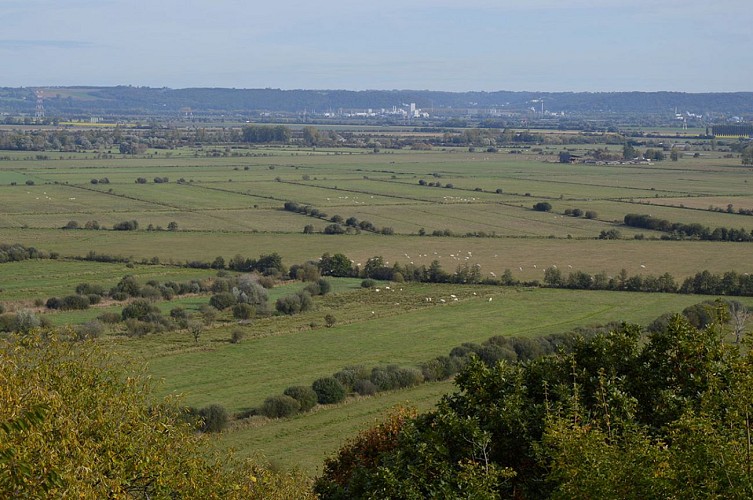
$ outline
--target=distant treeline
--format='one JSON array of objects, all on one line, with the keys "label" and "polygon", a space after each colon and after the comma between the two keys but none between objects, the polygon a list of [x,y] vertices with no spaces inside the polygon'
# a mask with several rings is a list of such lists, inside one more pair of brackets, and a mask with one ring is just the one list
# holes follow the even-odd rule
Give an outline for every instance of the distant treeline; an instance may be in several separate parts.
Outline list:
[{"label": "distant treeline", "polygon": [[[526,111],[534,99],[543,99],[557,110],[573,113],[591,113],[600,115],[635,114],[656,115],[675,108],[709,110],[740,115],[753,112],[753,92],[723,93],[641,92],[536,92],[523,91],[455,92],[417,90],[311,90],[197,88],[175,89],[124,86],[101,87],[75,88],[77,94],[86,93],[82,98],[72,98],[64,87],[46,90],[44,104],[47,115],[94,114],[133,116],[182,116],[185,108],[190,108],[195,116],[208,113],[223,114],[234,112],[301,112],[305,110],[321,112],[338,109],[387,109],[413,102],[420,108],[434,110],[434,115],[444,109],[493,108],[504,106],[504,109]],[[34,114],[36,98],[33,88],[1,88],[0,93],[0,110]]]},{"label": "distant treeline", "polygon": [[628,276],[627,272],[623,269],[617,277],[609,277],[603,272],[593,275],[580,271],[570,272],[567,277],[563,276],[559,269],[551,267],[545,270],[544,285],[549,287],[573,289],[671,293],[710,295],[743,296],[753,296],[753,276],[746,273],[740,274],[734,271],[729,271],[722,274],[714,274],[705,270],[685,279],[679,286],[670,272],[660,276],[648,275],[638,275]]},{"label": "distant treeline", "polygon": [[715,241],[748,242],[753,241],[753,231],[748,231],[743,228],[739,229],[718,227],[713,230],[699,223],[686,224],[677,222],[673,223],[667,220],[653,217],[649,215],[627,214],[624,218],[624,224],[628,226],[670,233],[665,239],[695,239],[707,241]]},{"label": "distant treeline", "polygon": [[250,143],[271,143],[275,142],[280,143],[286,143],[290,141],[291,137],[291,132],[289,128],[281,125],[275,126],[261,126],[253,125],[244,127],[242,133],[243,141]]},{"label": "distant treeline", "polygon": [[712,128],[712,132],[714,136],[738,136],[753,137],[753,123],[748,123],[746,124],[730,124],[714,125]]}]

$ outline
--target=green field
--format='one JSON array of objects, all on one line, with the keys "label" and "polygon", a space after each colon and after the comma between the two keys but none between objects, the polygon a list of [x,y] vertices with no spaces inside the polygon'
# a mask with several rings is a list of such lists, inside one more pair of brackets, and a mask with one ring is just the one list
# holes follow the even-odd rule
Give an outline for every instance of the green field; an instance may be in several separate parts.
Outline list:
[{"label": "green field", "polygon": [[[114,152],[6,152],[0,162],[0,241],[59,253],[61,259],[0,263],[0,301],[8,312],[29,309],[46,316],[53,325],[82,324],[106,312],[120,313],[124,303],[107,302],[83,311],[49,312],[38,305],[50,297],[71,295],[79,282],[98,283],[108,289],[129,273],[141,283],[216,279],[217,270],[181,268],[185,262],[279,253],[287,266],[318,260],[325,253],[343,253],[360,267],[372,256],[382,256],[387,263],[430,265],[435,259],[450,274],[460,267],[479,264],[483,278],[498,277],[508,268],[517,280],[542,280],[547,267],[556,266],[565,274],[574,271],[660,275],[669,271],[678,282],[700,271],[752,273],[751,243],[664,241],[661,233],[622,226],[626,213],[643,213],[674,222],[753,230],[753,217],[733,213],[739,208],[753,208],[753,170],[701,144],[678,160],[643,164],[558,164],[560,145],[546,144],[539,148],[505,147],[495,153],[451,147],[422,151],[365,148],[231,147],[218,157],[203,147],[155,150],[133,157]],[[99,341],[147,367],[149,373],[161,381],[160,394],[181,394],[184,404],[200,407],[218,402],[234,414],[258,407],[267,397],[355,364],[416,366],[464,342],[481,342],[494,335],[535,336],[622,320],[646,324],[664,312],[674,312],[711,297],[490,286],[380,283],[379,290],[360,288],[360,278],[333,280],[333,294],[315,298],[315,309],[299,315],[262,317],[240,325],[225,311],[203,330],[197,342],[185,329],[130,339],[117,328],[107,331]],[[271,421],[258,417],[235,422],[217,441],[244,456],[260,452],[282,466],[299,466],[315,474],[323,457],[396,404],[408,402],[426,410],[452,386],[448,381],[346,402],[287,420]],[[321,234],[334,215],[368,221],[395,234]],[[207,293],[156,302],[163,314],[179,306],[194,314],[210,300]],[[130,263],[107,264],[70,259],[91,252],[131,259]],[[312,206],[327,214],[325,219],[282,210],[286,200]],[[409,129],[384,130],[377,127],[360,131],[372,137],[410,137],[419,133]],[[270,301],[301,289],[304,283],[287,280],[269,290]],[[101,230],[62,230],[70,222],[98,221]],[[138,231],[113,231],[113,223],[137,219]],[[563,214],[567,208],[596,211],[594,220]],[[579,156],[601,145],[585,144],[566,147]],[[537,212],[531,207],[542,200],[552,204],[552,212]],[[230,343],[231,331],[240,328],[246,336],[241,343]],[[598,239],[600,232],[619,230],[618,240]],[[332,329],[324,326],[327,313],[338,319]],[[449,231],[451,236],[430,236],[435,231]],[[315,234],[302,233],[311,224]],[[172,221],[179,230],[166,231]],[[166,184],[152,181],[167,176]]]}]

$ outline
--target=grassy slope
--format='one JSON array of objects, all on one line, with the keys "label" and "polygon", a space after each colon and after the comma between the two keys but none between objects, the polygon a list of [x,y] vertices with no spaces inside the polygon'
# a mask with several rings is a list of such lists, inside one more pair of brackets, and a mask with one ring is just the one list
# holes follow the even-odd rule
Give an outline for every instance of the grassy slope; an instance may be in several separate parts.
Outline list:
[{"label": "grassy slope", "polygon": [[[317,311],[290,318],[274,318],[259,321],[247,330],[248,338],[239,344],[229,344],[229,327],[206,334],[196,346],[185,332],[121,342],[122,346],[148,360],[150,373],[165,380],[163,391],[182,393],[188,404],[200,406],[218,402],[234,412],[257,406],[268,396],[280,393],[290,385],[309,384],[318,377],[329,375],[349,364],[375,365],[392,363],[414,365],[438,355],[446,355],[451,348],[463,342],[480,342],[494,335],[532,336],[566,331],[575,327],[621,320],[646,323],[665,312],[677,311],[702,299],[696,296],[553,290],[524,290],[501,288],[415,285],[393,293],[360,291],[350,294],[346,304],[333,297],[329,306],[321,302]],[[333,328],[323,328],[323,315],[333,310],[340,323]],[[452,302],[450,294],[458,295],[459,302]],[[468,328],[468,318],[473,318],[473,328]],[[318,322],[319,327],[311,329],[310,322]],[[448,302],[436,305],[442,297]],[[424,302],[430,295],[432,303]]]},{"label": "grassy slope", "polygon": [[264,419],[218,436],[217,442],[220,447],[234,449],[239,457],[262,455],[272,463],[287,467],[297,467],[310,474],[320,474],[323,460],[334,453],[350,437],[382,420],[393,406],[415,407],[420,411],[429,411],[442,395],[452,392],[454,387],[451,381],[426,384],[413,388],[379,394],[366,398],[350,399],[339,405],[319,408],[312,413],[286,419],[268,421]]}]

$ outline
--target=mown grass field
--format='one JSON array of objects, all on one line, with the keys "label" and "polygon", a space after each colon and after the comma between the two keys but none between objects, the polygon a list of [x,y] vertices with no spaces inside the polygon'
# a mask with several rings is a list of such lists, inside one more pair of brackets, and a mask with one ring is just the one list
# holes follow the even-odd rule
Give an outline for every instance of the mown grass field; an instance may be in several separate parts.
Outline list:
[{"label": "mown grass field", "polygon": [[564,271],[582,270],[593,274],[603,271],[615,276],[623,267],[630,274],[662,274],[669,271],[678,281],[705,269],[717,273],[734,270],[740,273],[753,272],[750,244],[741,243],[688,241],[563,239],[544,237],[479,238],[459,238],[373,235],[369,234],[333,236],[316,234],[189,231],[138,231],[134,232],[114,231],[66,231],[49,229],[0,230],[0,241],[18,242],[67,255],[85,255],[94,248],[99,253],[146,259],[157,256],[161,262],[203,260],[210,262],[217,256],[229,258],[237,254],[251,257],[278,252],[289,265],[319,258],[324,253],[344,253],[357,264],[364,264],[371,256],[382,255],[386,261],[429,265],[436,258],[447,272],[454,272],[458,265],[479,263],[483,275],[500,274],[509,268],[517,279],[525,280],[542,279],[546,268],[555,264]]}]

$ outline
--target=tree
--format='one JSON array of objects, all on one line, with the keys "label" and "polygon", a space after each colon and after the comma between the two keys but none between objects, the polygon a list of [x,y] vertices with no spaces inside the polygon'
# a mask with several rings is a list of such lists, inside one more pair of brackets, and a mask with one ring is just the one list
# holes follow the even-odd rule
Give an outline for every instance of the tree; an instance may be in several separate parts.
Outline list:
[{"label": "tree", "polygon": [[537,211],[548,212],[552,211],[552,206],[550,203],[546,202],[539,202],[533,205],[533,209]]},{"label": "tree", "polygon": [[728,301],[728,305],[730,317],[730,321],[732,324],[735,337],[735,343],[740,345],[747,321],[750,317],[750,310],[744,305],[737,301]]},{"label": "tree", "polygon": [[743,165],[753,165],[753,144],[750,144],[742,150],[741,159]]},{"label": "tree", "polygon": [[48,330],[34,330],[23,336],[11,335],[0,344],[0,379],[3,383],[0,393],[0,498],[253,498],[311,498],[306,481],[298,475],[274,473],[253,462],[244,465],[217,454],[186,420],[185,415],[172,401],[154,397],[151,379],[135,374],[133,369],[90,341],[72,342],[73,331],[58,333]]},{"label": "tree", "polygon": [[661,161],[665,159],[665,155],[661,149],[654,149],[648,148],[644,154],[644,158],[650,160]]},{"label": "tree", "polygon": [[638,156],[638,152],[637,151],[630,142],[626,142],[623,147],[623,153],[622,155],[624,160],[632,160]]},{"label": "tree", "polygon": [[188,321],[188,329],[194,339],[195,343],[198,343],[199,338],[203,330],[204,326],[202,322],[198,321]]},{"label": "tree", "polygon": [[544,282],[547,286],[554,287],[561,287],[564,283],[561,272],[558,268],[554,267],[550,267],[545,269],[544,276]]},{"label": "tree", "polygon": [[473,357],[455,380],[459,391],[442,399],[433,412],[403,419],[392,433],[375,434],[379,427],[366,432],[369,438],[344,447],[336,457],[326,462],[323,476],[317,480],[316,490],[322,498],[365,497],[375,494],[395,498],[457,497],[467,495],[474,498],[673,498],[692,497],[747,498],[753,489],[750,448],[750,409],[753,402],[753,355],[722,341],[723,304],[719,304],[717,320],[707,329],[697,329],[681,316],[674,315],[645,339],[638,325],[626,325],[594,336],[572,339],[569,350],[552,356],[539,356],[523,364],[502,362],[490,366]]},{"label": "tree", "polygon": [[351,260],[345,255],[341,253],[336,253],[332,256],[328,253],[324,253],[321,258],[318,265],[322,276],[351,277],[353,273]]},{"label": "tree", "polygon": [[178,229],[178,223],[175,221],[170,221],[172,222],[168,223],[167,229],[170,231],[177,231]]},{"label": "tree", "polygon": [[316,146],[320,139],[320,135],[318,129],[314,127],[310,126],[303,127],[303,140],[306,145],[311,146]]}]

